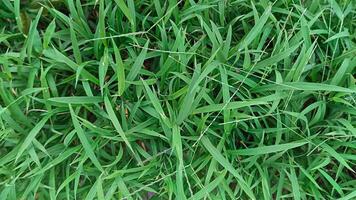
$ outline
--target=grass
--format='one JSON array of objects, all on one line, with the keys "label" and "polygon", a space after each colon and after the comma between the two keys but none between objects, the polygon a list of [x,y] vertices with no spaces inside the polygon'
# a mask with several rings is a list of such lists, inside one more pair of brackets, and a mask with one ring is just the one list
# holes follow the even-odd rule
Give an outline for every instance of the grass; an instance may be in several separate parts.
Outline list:
[{"label": "grass", "polygon": [[0,8],[0,199],[140,199],[144,200],[165,199],[335,199],[350,200],[356,198],[356,69],[356,3],[351,0],[340,1],[332,0],[299,1],[283,0],[274,2],[235,0],[222,1],[192,0],[94,0],[1,0]]}]

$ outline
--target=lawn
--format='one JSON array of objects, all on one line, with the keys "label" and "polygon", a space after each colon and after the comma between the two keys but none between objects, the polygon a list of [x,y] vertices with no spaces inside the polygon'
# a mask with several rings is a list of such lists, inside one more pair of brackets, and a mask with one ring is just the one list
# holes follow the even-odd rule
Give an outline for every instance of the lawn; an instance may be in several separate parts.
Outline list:
[{"label": "lawn", "polygon": [[352,0],[278,0],[274,1],[260,0],[0,0],[0,200],[43,200],[66,199],[85,200],[102,199],[143,200],[176,199],[180,200],[261,199],[333,199],[356,200],[356,2]]}]

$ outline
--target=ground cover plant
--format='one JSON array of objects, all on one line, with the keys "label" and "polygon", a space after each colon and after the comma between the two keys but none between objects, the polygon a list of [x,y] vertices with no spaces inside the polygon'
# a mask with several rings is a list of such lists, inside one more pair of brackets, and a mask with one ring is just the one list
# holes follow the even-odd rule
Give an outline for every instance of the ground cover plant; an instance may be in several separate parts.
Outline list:
[{"label": "ground cover plant", "polygon": [[356,1],[316,0],[311,1],[283,0],[279,1],[207,0],[0,0],[0,199],[211,199],[356,199],[356,193],[356,100],[355,70],[356,62]]}]

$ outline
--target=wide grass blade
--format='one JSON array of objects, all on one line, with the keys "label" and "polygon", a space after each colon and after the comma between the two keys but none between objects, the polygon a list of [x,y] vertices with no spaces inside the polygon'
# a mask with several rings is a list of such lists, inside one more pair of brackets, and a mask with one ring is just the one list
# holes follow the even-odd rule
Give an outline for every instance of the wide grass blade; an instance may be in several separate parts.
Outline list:
[{"label": "wide grass blade", "polygon": [[95,155],[93,146],[90,144],[89,140],[85,134],[85,133],[81,126],[73,109],[71,105],[69,103],[69,108],[73,124],[78,137],[81,143],[82,144],[86,154],[97,168],[101,171],[103,171],[104,170],[99,161]]}]

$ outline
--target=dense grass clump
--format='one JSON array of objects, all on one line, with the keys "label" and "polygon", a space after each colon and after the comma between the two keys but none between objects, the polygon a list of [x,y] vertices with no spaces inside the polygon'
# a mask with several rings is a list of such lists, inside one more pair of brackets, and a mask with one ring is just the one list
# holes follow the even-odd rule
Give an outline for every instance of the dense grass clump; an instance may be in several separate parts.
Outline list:
[{"label": "dense grass clump", "polygon": [[144,200],[165,199],[336,199],[350,200],[356,197],[356,1],[319,0],[307,1],[283,0],[272,2],[265,0],[178,0],[0,0],[0,200],[11,199],[140,199]]}]

